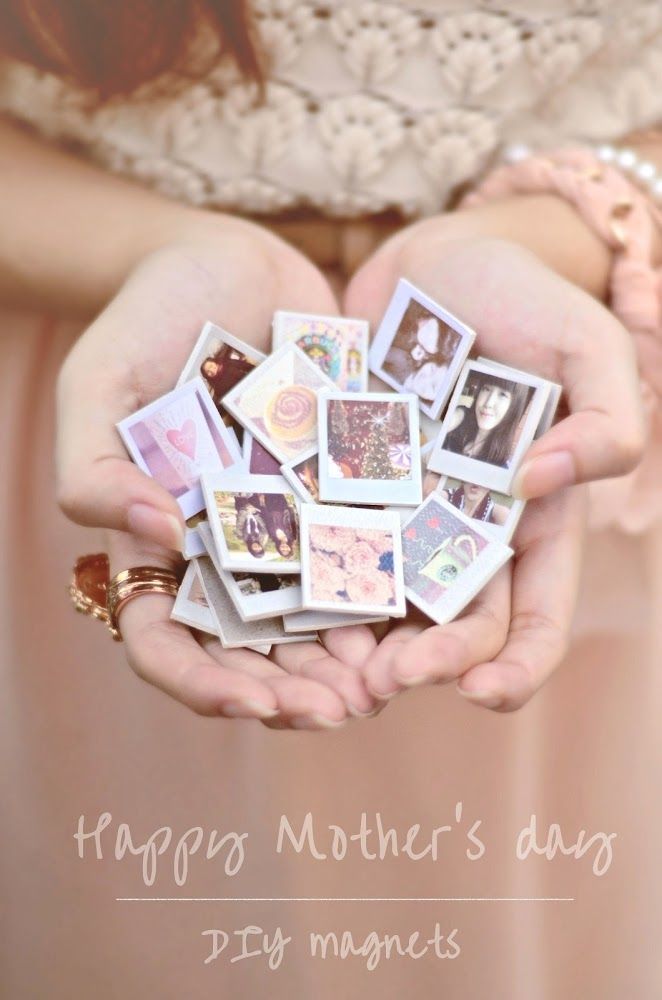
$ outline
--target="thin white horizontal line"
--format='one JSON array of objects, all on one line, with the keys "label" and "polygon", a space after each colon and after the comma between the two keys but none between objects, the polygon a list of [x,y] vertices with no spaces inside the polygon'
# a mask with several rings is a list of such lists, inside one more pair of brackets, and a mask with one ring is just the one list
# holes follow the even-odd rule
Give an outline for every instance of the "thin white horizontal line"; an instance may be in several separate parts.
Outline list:
[{"label": "thin white horizontal line", "polygon": [[403,902],[428,902],[433,903],[456,902],[575,902],[574,897],[116,897],[117,902],[196,902],[200,903],[237,902],[262,903],[313,902],[319,903],[348,902],[363,902],[380,903]]}]

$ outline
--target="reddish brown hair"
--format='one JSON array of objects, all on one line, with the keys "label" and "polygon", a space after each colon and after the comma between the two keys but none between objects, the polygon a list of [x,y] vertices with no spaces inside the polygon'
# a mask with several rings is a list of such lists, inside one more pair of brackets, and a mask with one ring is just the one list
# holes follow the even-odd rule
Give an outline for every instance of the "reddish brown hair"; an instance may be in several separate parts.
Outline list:
[{"label": "reddish brown hair", "polygon": [[205,22],[217,37],[221,50],[232,54],[244,76],[262,82],[263,69],[246,0],[93,0],[0,0],[0,53],[71,80],[82,86],[96,90],[101,99],[128,92],[165,71],[183,69],[189,44],[197,26]]}]

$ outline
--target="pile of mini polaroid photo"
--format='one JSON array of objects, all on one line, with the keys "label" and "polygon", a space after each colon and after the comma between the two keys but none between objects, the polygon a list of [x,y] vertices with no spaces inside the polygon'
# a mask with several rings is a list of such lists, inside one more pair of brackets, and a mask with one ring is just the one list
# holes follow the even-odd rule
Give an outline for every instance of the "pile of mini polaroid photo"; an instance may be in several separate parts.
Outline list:
[{"label": "pile of mini polaroid photo", "polygon": [[[316,639],[318,630],[405,617],[407,600],[440,625],[454,619],[513,554],[508,544],[525,503],[510,496],[513,478],[528,446],[551,425],[560,395],[559,385],[483,358],[470,359],[476,333],[409,282],[401,278],[370,347],[366,320],[278,311],[273,320],[273,353],[268,357],[210,322],[206,324],[173,390],[116,425],[133,460],[176,498],[187,521],[185,554],[189,562],[171,615],[174,620],[218,636],[224,647],[250,647],[266,654],[273,644]],[[438,480],[433,491],[423,500],[423,462]],[[368,370],[381,381],[380,391],[368,392]]]}]

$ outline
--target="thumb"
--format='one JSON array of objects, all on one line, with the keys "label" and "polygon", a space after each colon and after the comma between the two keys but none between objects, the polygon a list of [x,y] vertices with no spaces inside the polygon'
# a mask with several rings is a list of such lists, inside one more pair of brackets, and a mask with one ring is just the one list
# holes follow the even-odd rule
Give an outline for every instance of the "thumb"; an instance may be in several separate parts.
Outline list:
[{"label": "thumb", "polygon": [[529,449],[513,483],[512,492],[517,498],[532,499],[572,485],[600,479],[622,476],[633,470],[642,458],[646,440],[646,422],[634,350],[629,335],[615,327],[609,340],[601,338],[602,349],[598,350],[596,341],[589,341],[590,349],[564,362],[563,383],[566,388],[570,414],[540,437]]},{"label": "thumb", "polygon": [[57,496],[60,507],[70,519],[81,525],[128,531],[179,553],[183,550],[185,525],[183,516],[175,499],[155,480],[140,470],[128,457],[114,424],[137,407],[123,405],[113,392],[98,380],[92,388],[87,380],[84,390],[77,381],[75,390],[61,377],[58,386],[58,425],[56,455]]}]

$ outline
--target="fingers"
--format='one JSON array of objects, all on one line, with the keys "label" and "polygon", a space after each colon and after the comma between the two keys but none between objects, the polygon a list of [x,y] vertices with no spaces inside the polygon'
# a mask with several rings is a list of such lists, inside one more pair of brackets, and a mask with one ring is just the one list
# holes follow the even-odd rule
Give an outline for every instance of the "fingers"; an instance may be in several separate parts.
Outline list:
[{"label": "fingers", "polygon": [[507,634],[510,608],[510,566],[505,566],[486,586],[461,617],[446,625],[415,626],[411,624],[390,642],[385,640],[366,668],[366,683],[372,692],[382,697],[390,697],[403,688],[428,683],[445,683],[458,677],[469,667],[497,654],[502,647]]},{"label": "fingers", "polygon": [[[317,717],[317,724],[321,719],[335,723],[344,721],[348,714],[358,716],[371,714],[376,708],[374,700],[368,693],[358,670],[341,662],[333,656],[320,643],[297,643],[291,645],[285,644],[274,647],[271,658],[290,675],[290,684],[287,690],[288,702],[282,702],[282,708],[291,718],[301,714],[304,693],[308,699],[316,698],[305,711]],[[294,694],[297,698],[296,707],[291,700]],[[281,680],[278,687],[284,687]]]},{"label": "fingers", "polygon": [[512,494],[518,498],[529,499],[547,495],[571,485],[623,475],[633,470],[642,458],[645,442],[645,430],[643,417],[640,413],[639,399],[619,386],[614,389],[614,401],[623,399],[623,407],[616,405],[613,413],[586,411],[570,415],[546,433],[529,449],[513,483]]},{"label": "fingers", "polygon": [[[522,499],[536,498],[577,483],[623,475],[633,469],[642,457],[646,430],[633,338],[609,311],[520,248],[487,239],[454,242],[444,238],[444,226],[427,220],[417,225],[419,232],[390,239],[354,277],[346,292],[345,305],[352,315],[366,315],[372,323],[378,323],[399,276],[404,275],[444,303],[478,331],[479,352],[563,383],[570,415],[541,437],[529,450],[511,491]],[[527,286],[529,296],[522,299],[521,288]]]},{"label": "fingers", "polygon": [[641,459],[645,444],[646,428],[634,346],[630,335],[605,310],[601,335],[577,336],[573,348],[562,360],[562,375],[570,415],[546,432],[528,451],[513,484],[512,494],[525,499],[546,495],[574,484],[623,475],[632,470]]},{"label": "fingers", "polygon": [[[119,372],[112,372],[110,363],[99,373],[91,365],[88,377],[82,380],[75,375],[82,363],[77,359],[75,355],[64,366],[58,381],[57,485],[58,501],[65,514],[79,524],[132,532],[174,551],[182,552],[184,536],[184,519],[174,498],[154,479],[144,473],[130,460],[114,424],[143,404],[137,397],[129,397],[121,387],[125,379]],[[80,355],[85,355],[84,348],[78,348]]]},{"label": "fingers", "polygon": [[[274,717],[278,709],[275,695],[259,676],[250,675],[250,665],[264,658],[248,650],[226,651],[237,655],[232,658],[234,670],[219,664],[198,644],[189,629],[169,619],[174,599],[161,595],[149,594],[138,597],[127,603],[120,615],[120,623],[127,659],[138,676],[157,687],[200,715],[254,718]],[[166,552],[150,545],[144,545],[130,535],[109,532],[109,551],[112,574],[129,567],[141,565],[154,565],[172,568],[173,562]],[[235,669],[241,659],[244,669]]]},{"label": "fingers", "polygon": [[586,512],[585,490],[580,487],[531,503],[526,510],[516,537],[517,557],[513,570],[511,623],[505,645],[491,662],[484,662],[467,670],[458,682],[457,690],[474,703],[501,711],[510,711],[521,707],[541,686],[560,662],[566,650],[579,584]]},{"label": "fingers", "polygon": [[185,523],[178,505],[172,496],[153,479],[145,474],[126,457],[108,455],[85,463],[85,459],[82,455],[73,463],[64,456],[60,465],[58,500],[60,507],[71,520],[86,526],[98,526],[132,533],[178,553],[183,552]]},{"label": "fingers", "polygon": [[377,641],[374,633],[369,626],[365,625],[353,625],[323,630],[320,635],[323,644],[331,656],[352,667],[362,667],[377,645]]},{"label": "fingers", "polygon": [[406,621],[393,627],[381,641],[365,665],[363,672],[364,680],[369,691],[378,699],[389,699],[400,691],[403,685],[394,680],[391,669],[394,659],[409,642],[426,628],[426,621]]}]

